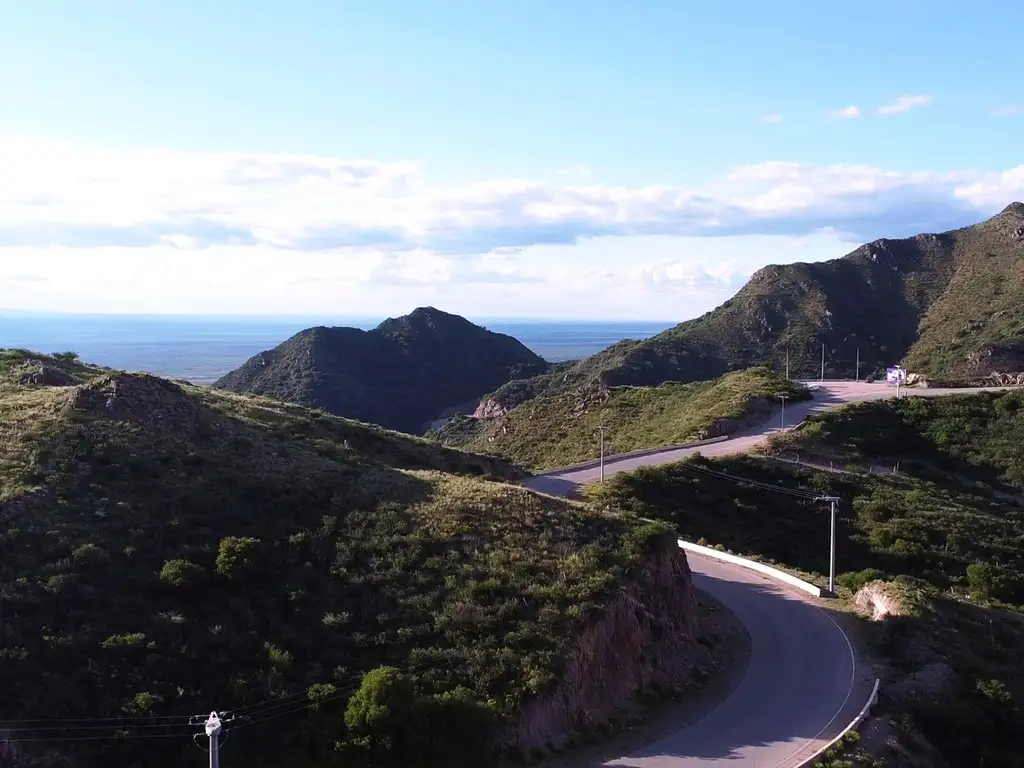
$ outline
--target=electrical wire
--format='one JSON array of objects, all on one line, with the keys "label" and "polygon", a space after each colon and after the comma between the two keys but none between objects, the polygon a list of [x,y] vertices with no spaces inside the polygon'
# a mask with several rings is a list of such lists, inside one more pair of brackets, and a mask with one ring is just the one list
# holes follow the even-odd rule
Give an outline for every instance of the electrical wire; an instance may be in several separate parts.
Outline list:
[{"label": "electrical wire", "polygon": [[3,724],[0,727],[16,732],[80,731],[113,730],[132,730],[142,728],[149,729],[160,728],[165,729],[186,728],[192,730],[197,723],[191,722],[184,722],[179,724],[172,723],[160,724],[120,724],[112,723],[105,725],[83,725],[79,726],[69,725],[40,726],[7,728]]},{"label": "electrical wire", "polygon": [[818,498],[816,495],[796,489],[784,488],[761,481],[740,477],[687,462],[679,465],[691,471],[759,489],[790,496],[796,498],[812,501]]},{"label": "electrical wire", "polygon": [[171,738],[183,739],[190,738],[192,734],[188,733],[177,733],[173,734],[150,734],[134,735],[65,737],[67,736],[21,738],[17,737],[5,738],[0,739],[0,744],[9,743],[38,742],[68,742],[91,741],[116,741],[136,739],[148,739]]}]

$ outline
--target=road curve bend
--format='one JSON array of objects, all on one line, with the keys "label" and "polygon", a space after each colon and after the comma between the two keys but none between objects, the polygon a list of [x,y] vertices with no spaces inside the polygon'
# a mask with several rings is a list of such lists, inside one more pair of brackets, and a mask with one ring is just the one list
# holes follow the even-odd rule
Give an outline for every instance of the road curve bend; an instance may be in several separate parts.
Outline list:
[{"label": "road curve bend", "polygon": [[[832,740],[855,717],[869,696],[870,684],[858,667],[852,642],[824,605],[753,570],[687,553],[695,585],[731,609],[747,629],[751,639],[751,656],[742,678],[725,700],[699,719],[637,752],[601,764],[610,768],[692,768],[722,761],[736,768],[797,768]],[[710,457],[747,452],[771,434],[807,418],[810,414],[852,403],[893,397],[893,389],[883,384],[865,384],[857,382],[817,382],[813,400],[787,407],[787,425],[774,419],[740,433],[721,443],[664,452],[606,459],[605,474],[678,461],[698,451]],[[598,480],[600,468],[551,471],[529,479],[525,484],[539,491],[566,496],[579,484]],[[979,392],[985,389],[912,389],[912,395],[927,396]]]},{"label": "road curve bend", "polygon": [[829,742],[856,716],[871,690],[859,672],[853,647],[846,634],[823,607],[754,571],[687,553],[696,586],[729,607],[746,627],[751,639],[751,655],[742,679],[725,700],[701,718],[635,753],[601,764],[618,768],[693,768],[721,761],[737,768],[795,768]]},{"label": "road curve bend", "polygon": [[[673,450],[605,457],[605,475],[609,476],[623,471],[631,471],[643,466],[673,463],[699,452],[708,457],[717,457],[748,452],[770,436],[803,421],[810,415],[853,403],[892,398],[896,394],[892,387],[883,383],[868,384],[849,381],[810,382],[814,388],[813,399],[786,407],[784,425],[779,413],[762,423],[736,433],[729,439],[721,442]],[[601,471],[599,467],[589,466],[583,469],[555,469],[531,477],[523,482],[526,486],[538,491],[555,495],[568,495],[576,486],[598,481]],[[901,390],[908,396],[924,396],[929,397],[1006,390],[1010,387],[952,389],[932,388]]]}]

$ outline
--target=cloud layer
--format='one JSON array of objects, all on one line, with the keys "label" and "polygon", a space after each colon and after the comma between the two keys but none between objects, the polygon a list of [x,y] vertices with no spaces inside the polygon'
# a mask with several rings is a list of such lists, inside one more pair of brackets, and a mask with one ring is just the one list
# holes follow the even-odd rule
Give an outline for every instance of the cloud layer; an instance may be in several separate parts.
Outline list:
[{"label": "cloud layer", "polygon": [[280,154],[207,154],[164,151],[96,150],[50,141],[0,138],[0,248],[83,248],[168,246],[188,250],[214,246],[259,247],[300,252],[371,250],[388,253],[420,251],[451,256],[478,255],[544,244],[573,244],[586,237],[662,235],[704,237],[758,234],[804,235],[825,229],[840,232],[853,241],[952,228],[985,217],[1024,195],[1024,165],[1001,172],[900,172],[859,165],[816,166],[802,163],[770,162],[740,167],[706,189],[667,185],[632,187],[602,185],[585,179],[555,184],[534,180],[494,179],[455,187],[432,184],[419,164]]}]

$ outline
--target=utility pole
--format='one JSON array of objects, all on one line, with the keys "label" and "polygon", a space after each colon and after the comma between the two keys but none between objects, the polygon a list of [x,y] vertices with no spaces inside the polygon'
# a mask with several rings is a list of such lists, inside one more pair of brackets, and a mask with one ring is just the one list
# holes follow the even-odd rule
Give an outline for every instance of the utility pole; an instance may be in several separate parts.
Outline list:
[{"label": "utility pole", "polygon": [[785,393],[778,393],[778,397],[782,400],[781,422],[781,429],[785,429],[785,405],[787,398],[788,400],[789,395]]},{"label": "utility pole", "polygon": [[825,364],[825,345],[826,344],[822,343],[821,368],[821,381],[824,382]]},{"label": "utility pole", "polygon": [[598,430],[600,435],[600,481],[603,485],[605,479],[604,452],[605,452],[605,427],[603,424],[598,426]]},{"label": "utility pole", "polygon": [[210,768],[219,768],[219,739],[222,728],[222,723],[216,711],[210,713],[210,715],[205,724],[205,731],[209,741]]},{"label": "utility pole", "polygon": [[859,376],[859,368],[860,364],[859,353],[859,346],[856,352],[856,368],[855,379],[858,383],[860,381]]},{"label": "utility pole", "polygon": [[786,377],[787,381],[790,380],[790,366],[789,349],[787,345],[786,350]]},{"label": "utility pole", "polygon": [[830,557],[829,572],[828,589],[830,593],[835,593],[835,541],[836,519],[836,508],[840,497],[830,496],[815,497],[815,501],[822,501],[830,503],[830,514],[831,518],[830,527]]}]

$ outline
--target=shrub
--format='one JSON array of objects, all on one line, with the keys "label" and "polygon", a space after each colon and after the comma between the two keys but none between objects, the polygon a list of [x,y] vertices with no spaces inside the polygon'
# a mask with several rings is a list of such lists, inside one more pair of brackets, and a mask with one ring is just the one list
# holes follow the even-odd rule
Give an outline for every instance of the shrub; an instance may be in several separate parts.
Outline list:
[{"label": "shrub", "polygon": [[256,564],[261,543],[259,539],[251,537],[237,537],[231,536],[221,540],[216,561],[216,570],[218,574],[231,578],[236,578],[253,570]]},{"label": "shrub", "polygon": [[844,573],[836,577],[837,583],[851,592],[856,593],[866,584],[873,581],[879,580],[884,578],[884,574],[879,570],[875,568],[867,568],[862,570]]},{"label": "shrub", "polygon": [[195,586],[203,582],[207,572],[200,566],[187,560],[179,559],[173,559],[166,562],[160,571],[160,580],[177,587],[188,587]]},{"label": "shrub", "polygon": [[981,598],[987,598],[991,596],[993,588],[993,584],[995,575],[994,568],[988,563],[979,562],[969,565],[966,570],[967,575],[968,587],[973,596]]}]

